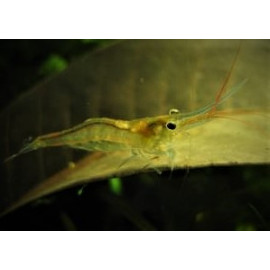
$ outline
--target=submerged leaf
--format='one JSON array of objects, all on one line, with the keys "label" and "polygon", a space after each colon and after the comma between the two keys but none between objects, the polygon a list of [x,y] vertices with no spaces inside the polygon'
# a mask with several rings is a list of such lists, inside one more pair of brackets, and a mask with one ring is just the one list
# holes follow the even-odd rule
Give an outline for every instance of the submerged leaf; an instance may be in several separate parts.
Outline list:
[{"label": "submerged leaf", "polygon": [[[7,150],[1,155],[2,160],[19,150],[24,139],[30,136],[34,137],[44,134],[69,128],[89,118],[98,117],[107,117],[119,119],[130,119],[165,114],[172,108],[177,108],[184,113],[200,109],[214,100],[231,65],[238,43],[234,41],[126,41],[88,55],[80,59],[59,75],[30,91],[16,101],[5,111],[1,114],[2,148]],[[11,205],[10,210],[42,196],[69,186],[117,175],[126,175],[148,170],[160,170],[166,168],[180,168],[215,165],[248,164],[256,164],[269,163],[269,100],[269,43],[265,41],[244,41],[241,47],[240,54],[230,81],[229,88],[248,79],[240,91],[226,100],[222,106],[226,111],[217,118],[177,134],[172,144],[175,154],[173,161],[166,154],[150,160],[134,156],[131,151],[117,151],[110,153],[91,153],[61,148],[47,149],[25,154],[5,164],[1,186],[1,210]]]}]

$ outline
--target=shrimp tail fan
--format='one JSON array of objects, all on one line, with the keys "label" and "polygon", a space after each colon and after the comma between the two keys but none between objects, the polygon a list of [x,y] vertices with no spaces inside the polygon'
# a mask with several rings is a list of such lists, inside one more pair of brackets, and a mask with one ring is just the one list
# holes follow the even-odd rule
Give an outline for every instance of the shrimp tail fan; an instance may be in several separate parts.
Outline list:
[{"label": "shrimp tail fan", "polygon": [[37,148],[36,144],[36,140],[35,140],[31,142],[26,144],[20,151],[15,154],[12,155],[4,160],[4,162],[8,162],[12,160],[18,156],[22,154],[24,154],[31,151],[35,150]]}]

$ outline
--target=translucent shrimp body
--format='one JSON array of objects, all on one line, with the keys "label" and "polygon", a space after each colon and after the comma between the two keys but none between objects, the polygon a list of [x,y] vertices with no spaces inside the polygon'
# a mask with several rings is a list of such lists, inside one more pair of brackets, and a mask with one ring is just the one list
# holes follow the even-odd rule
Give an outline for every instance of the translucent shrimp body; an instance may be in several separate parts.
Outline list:
[{"label": "translucent shrimp body", "polygon": [[[68,146],[74,148],[90,151],[100,151],[105,152],[123,150],[136,150],[148,149],[154,147],[161,138],[164,138],[164,132],[166,123],[170,120],[170,116],[166,115],[150,118],[143,118],[130,121],[110,119],[108,118],[96,118],[87,120],[83,123],[70,129],[37,137],[34,141],[30,143],[23,148],[16,154],[7,159],[9,160],[21,154],[29,152],[40,148],[62,146]],[[154,152],[158,152],[158,148],[153,148]]]},{"label": "translucent shrimp body", "polygon": [[218,104],[215,103],[215,108],[212,103],[195,112],[182,114],[176,109],[170,110],[169,114],[155,117],[149,117],[132,120],[131,121],[106,118],[97,118],[89,119],[82,123],[72,128],[58,132],[52,133],[38,137],[19,151],[17,154],[11,156],[7,160],[12,159],[21,154],[26,153],[41,148],[49,147],[66,146],[74,148],[81,149],[88,151],[99,151],[106,152],[124,150],[131,150],[137,154],[148,155],[150,154],[157,155],[168,152],[172,152],[174,137],[178,134],[197,125],[218,117],[222,117],[216,109],[216,107],[226,100],[230,96],[243,86],[245,80],[237,86],[231,89],[228,93],[221,98]]},{"label": "translucent shrimp body", "polygon": [[240,47],[239,47],[233,61],[230,69],[224,81],[213,102],[194,112],[181,114],[177,109],[170,110],[169,114],[153,117],[142,118],[129,121],[125,120],[119,120],[107,118],[97,118],[89,119],[82,123],[72,128],[58,132],[40,136],[24,147],[16,154],[13,155],[6,160],[10,160],[21,154],[41,148],[48,147],[64,146],[91,151],[100,151],[105,152],[127,150],[131,150],[134,154],[144,156],[152,155],[157,156],[162,154],[166,154],[172,157],[174,152],[173,147],[175,138],[185,130],[215,118],[224,117],[224,113],[220,113],[217,109],[218,106],[243,86],[246,81],[246,79],[226,93],[226,89],[237,59],[239,53]]}]

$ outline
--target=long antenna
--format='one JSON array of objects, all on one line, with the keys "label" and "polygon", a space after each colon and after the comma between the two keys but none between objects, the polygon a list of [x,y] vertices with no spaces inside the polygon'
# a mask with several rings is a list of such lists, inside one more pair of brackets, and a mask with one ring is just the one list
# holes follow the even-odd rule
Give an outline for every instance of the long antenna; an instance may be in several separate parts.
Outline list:
[{"label": "long antenna", "polygon": [[228,83],[231,77],[232,72],[234,71],[235,65],[237,61],[240,51],[242,43],[242,41],[240,41],[240,43],[236,52],[231,66],[225,78],[221,88],[217,95],[216,96],[214,105],[211,111],[211,112],[216,110],[216,108],[225,92],[227,89]]}]

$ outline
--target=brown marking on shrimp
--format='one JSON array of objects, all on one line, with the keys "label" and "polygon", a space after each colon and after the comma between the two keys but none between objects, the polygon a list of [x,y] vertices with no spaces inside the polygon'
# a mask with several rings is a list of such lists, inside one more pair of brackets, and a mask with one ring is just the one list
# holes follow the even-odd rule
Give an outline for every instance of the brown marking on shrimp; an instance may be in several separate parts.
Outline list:
[{"label": "brown marking on shrimp", "polygon": [[148,137],[153,136],[158,134],[165,125],[167,121],[168,117],[166,116],[158,116],[160,117],[152,118],[148,118],[142,119],[136,123],[132,124],[130,130],[132,131],[131,132],[139,134],[143,136]]}]

